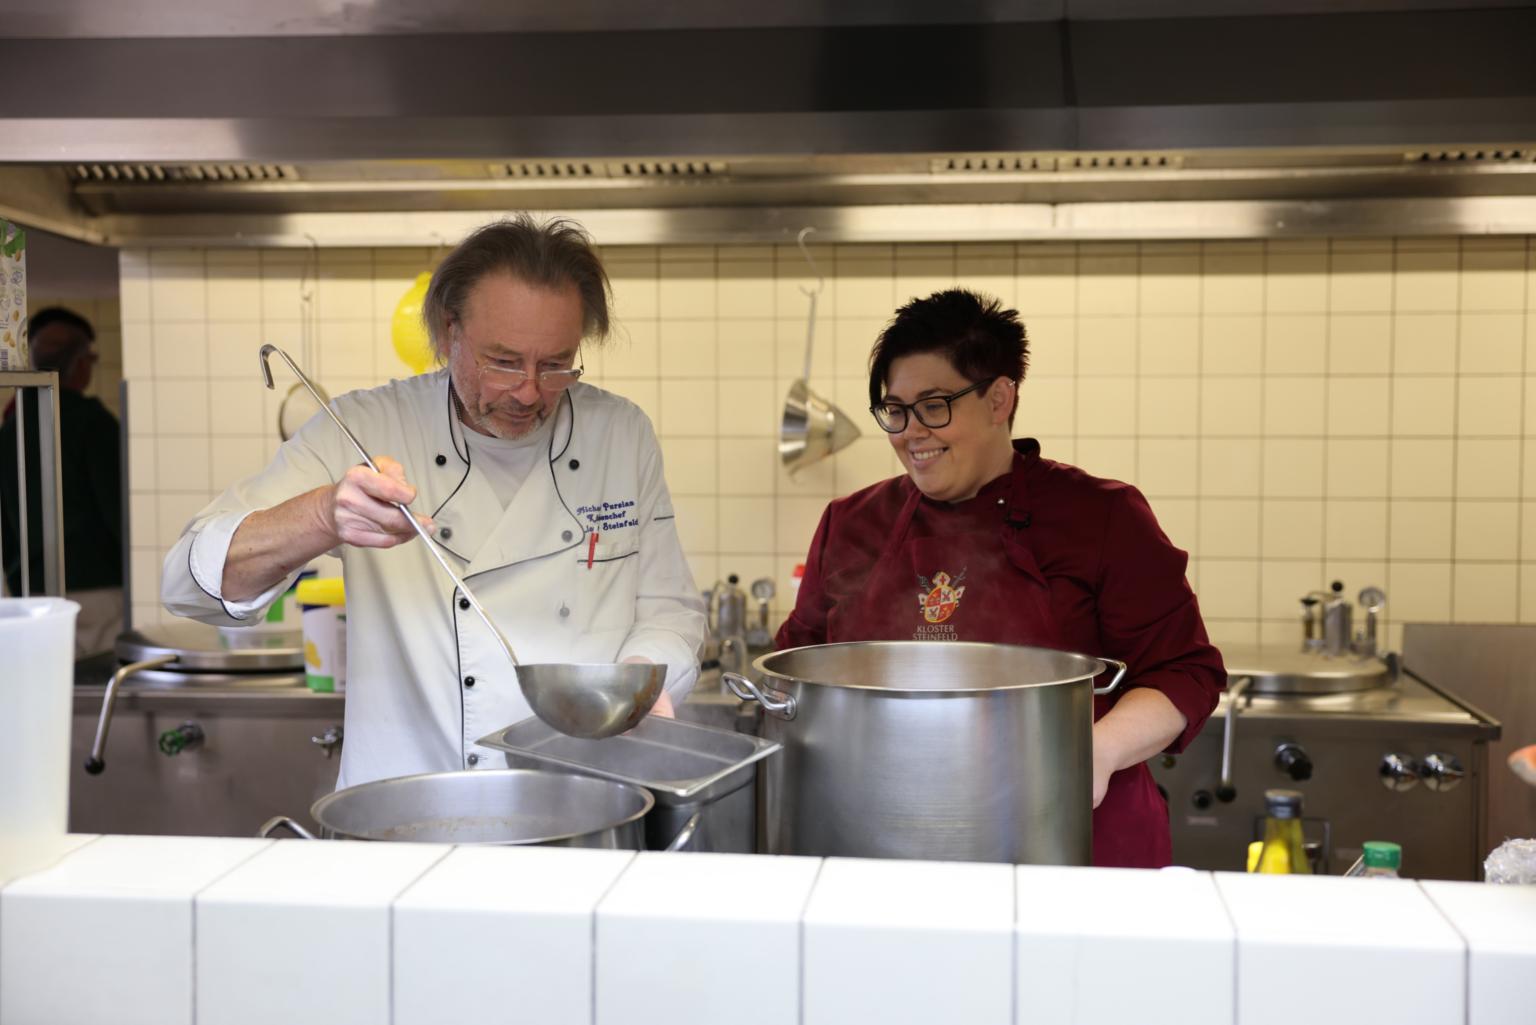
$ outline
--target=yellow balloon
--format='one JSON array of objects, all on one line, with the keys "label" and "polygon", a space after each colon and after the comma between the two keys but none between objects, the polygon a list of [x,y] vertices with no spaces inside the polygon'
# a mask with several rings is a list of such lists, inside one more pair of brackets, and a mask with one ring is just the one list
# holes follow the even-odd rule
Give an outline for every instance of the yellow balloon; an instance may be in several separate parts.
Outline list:
[{"label": "yellow balloon", "polygon": [[393,347],[400,359],[414,373],[422,373],[435,365],[436,359],[422,317],[422,308],[432,274],[424,272],[417,276],[411,287],[402,295],[393,313],[391,330]]}]

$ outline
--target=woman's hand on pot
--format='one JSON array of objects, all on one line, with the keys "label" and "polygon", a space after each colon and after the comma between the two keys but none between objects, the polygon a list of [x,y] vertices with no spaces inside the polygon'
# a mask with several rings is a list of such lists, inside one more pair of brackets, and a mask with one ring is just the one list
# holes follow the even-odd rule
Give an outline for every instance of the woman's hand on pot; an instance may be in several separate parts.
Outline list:
[{"label": "woman's hand on pot", "polygon": [[1113,772],[1133,767],[1163,750],[1184,731],[1186,723],[1183,713],[1161,692],[1146,687],[1133,687],[1122,694],[1117,702],[1093,727],[1093,807],[1097,808],[1103,800]]},{"label": "woman's hand on pot", "polygon": [[1104,800],[1112,774],[1118,769],[1118,753],[1103,731],[1095,724],[1093,735],[1092,807],[1096,809]]}]

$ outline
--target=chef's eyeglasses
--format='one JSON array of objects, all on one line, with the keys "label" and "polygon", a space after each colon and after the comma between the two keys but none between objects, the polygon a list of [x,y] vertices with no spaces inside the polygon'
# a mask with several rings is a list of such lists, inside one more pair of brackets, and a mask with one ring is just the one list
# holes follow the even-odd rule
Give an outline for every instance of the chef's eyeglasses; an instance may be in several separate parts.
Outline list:
[{"label": "chef's eyeglasses", "polygon": [[929,396],[912,403],[901,403],[893,401],[881,402],[869,408],[881,428],[888,433],[897,434],[905,430],[909,422],[909,412],[922,424],[932,430],[948,426],[952,419],[952,404],[956,399],[990,385],[991,380],[984,380],[949,395]]},{"label": "chef's eyeglasses", "polygon": [[[516,390],[529,380],[530,376],[524,369],[507,367],[492,363],[479,364],[479,369],[482,385],[502,390]],[[584,374],[584,367],[578,366],[569,369],[547,370],[538,372],[536,379],[538,388],[542,391],[553,393],[563,391],[575,383]]]},{"label": "chef's eyeglasses", "polygon": [[[532,375],[520,368],[504,365],[493,360],[488,361],[482,358],[474,346],[467,351],[475,365],[483,386],[501,390],[514,390],[522,387]],[[583,376],[584,367],[580,365],[570,368],[557,368],[538,371],[536,380],[538,388],[546,393],[557,393],[567,389]],[[462,343],[469,342],[460,325],[455,324],[452,328]]]}]

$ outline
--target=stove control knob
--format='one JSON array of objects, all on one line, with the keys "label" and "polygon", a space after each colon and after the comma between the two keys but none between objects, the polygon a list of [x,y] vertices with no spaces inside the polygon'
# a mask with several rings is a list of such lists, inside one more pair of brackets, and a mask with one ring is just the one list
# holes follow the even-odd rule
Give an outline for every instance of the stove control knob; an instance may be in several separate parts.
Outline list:
[{"label": "stove control knob", "polygon": [[1427,788],[1434,791],[1448,791],[1459,785],[1466,773],[1460,760],[1453,755],[1442,753],[1432,753],[1425,757],[1419,772]]},{"label": "stove control knob", "polygon": [[1199,810],[1205,810],[1210,808],[1214,800],[1213,796],[1209,791],[1203,790],[1197,790],[1192,796],[1192,803],[1195,808]]},{"label": "stove control knob", "polygon": [[1420,774],[1418,762],[1412,756],[1392,753],[1384,755],[1379,767],[1379,775],[1384,786],[1393,791],[1406,791],[1411,789],[1418,783]]},{"label": "stove control knob", "polygon": [[1277,768],[1288,775],[1294,781],[1299,782],[1309,780],[1313,774],[1313,764],[1311,758],[1301,746],[1294,743],[1284,743],[1277,748],[1274,758]]}]

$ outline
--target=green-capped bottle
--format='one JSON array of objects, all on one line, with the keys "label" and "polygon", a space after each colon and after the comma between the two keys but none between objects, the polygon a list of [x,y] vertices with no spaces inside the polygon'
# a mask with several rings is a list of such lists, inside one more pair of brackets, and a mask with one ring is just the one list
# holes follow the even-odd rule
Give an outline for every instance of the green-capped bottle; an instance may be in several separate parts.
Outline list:
[{"label": "green-capped bottle", "polygon": [[1363,870],[1360,874],[1366,878],[1398,878],[1401,865],[1401,847],[1396,843],[1384,841],[1366,841],[1363,845]]}]

